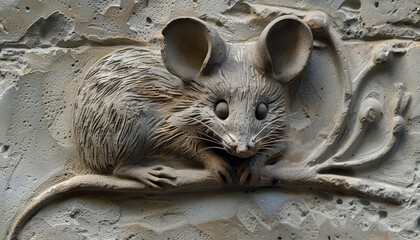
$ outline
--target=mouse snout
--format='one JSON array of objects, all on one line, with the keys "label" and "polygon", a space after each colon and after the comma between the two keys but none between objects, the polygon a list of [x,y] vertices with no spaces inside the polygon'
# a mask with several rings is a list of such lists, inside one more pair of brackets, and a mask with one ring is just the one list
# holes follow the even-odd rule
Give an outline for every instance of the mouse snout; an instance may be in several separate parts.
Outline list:
[{"label": "mouse snout", "polygon": [[253,142],[249,141],[240,141],[238,142],[233,142],[229,144],[229,151],[231,154],[241,158],[246,158],[250,157],[255,154],[256,149],[256,145]]}]

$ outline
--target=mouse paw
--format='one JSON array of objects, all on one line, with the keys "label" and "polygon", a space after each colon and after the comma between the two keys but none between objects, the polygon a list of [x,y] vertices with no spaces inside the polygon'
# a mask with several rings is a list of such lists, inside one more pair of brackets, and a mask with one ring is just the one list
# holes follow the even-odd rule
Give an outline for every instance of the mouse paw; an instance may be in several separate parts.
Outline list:
[{"label": "mouse paw", "polygon": [[147,167],[125,167],[121,168],[114,172],[115,175],[120,177],[137,179],[139,181],[152,188],[161,189],[163,184],[164,185],[177,186],[175,182],[176,176],[174,173],[175,172],[174,168],[158,165],[157,166]]},{"label": "mouse paw", "polygon": [[174,169],[169,167],[158,165],[150,168],[145,175],[140,181],[153,188],[155,188],[160,189],[162,184],[164,184],[174,186],[178,186],[175,182],[176,177],[174,173]]},{"label": "mouse paw", "polygon": [[259,182],[260,178],[260,174],[256,170],[252,170],[250,166],[245,166],[241,168],[240,168],[238,172],[239,177],[240,176],[239,180],[239,184],[242,185],[255,185]]},{"label": "mouse paw", "polygon": [[211,161],[211,163],[207,164],[207,168],[214,173],[218,181],[223,184],[232,184],[235,182],[235,178],[236,174],[228,163],[222,160],[220,161]]}]

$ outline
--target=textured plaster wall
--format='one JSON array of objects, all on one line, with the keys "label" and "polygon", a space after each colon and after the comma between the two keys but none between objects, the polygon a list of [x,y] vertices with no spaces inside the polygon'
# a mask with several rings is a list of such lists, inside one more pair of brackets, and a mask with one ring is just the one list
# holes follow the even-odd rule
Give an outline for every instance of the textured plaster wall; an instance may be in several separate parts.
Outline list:
[{"label": "textured plaster wall", "polygon": [[[407,114],[408,118],[407,132],[395,154],[383,164],[372,170],[360,171],[356,175],[400,186],[413,192],[412,199],[398,206],[357,196],[345,196],[340,193],[310,189],[281,189],[233,190],[138,197],[116,194],[85,194],[67,197],[47,205],[33,218],[19,236],[23,239],[418,239],[420,232],[419,178],[420,147],[420,3],[416,0],[360,1],[356,0],[244,1],[175,0],[171,1],[149,0],[26,0],[3,0],[0,4],[0,220],[0,238],[4,237],[16,211],[39,190],[77,173],[81,169],[71,134],[72,107],[78,83],[97,60],[114,50],[133,45],[159,49],[161,45],[161,29],[169,21],[178,16],[195,16],[207,22],[228,42],[255,41],[266,25],[278,16],[291,13],[304,17],[305,11],[319,10],[329,14],[352,56],[350,60],[356,70],[360,69],[372,47],[381,42],[397,43],[407,52],[396,56],[392,66],[382,68],[373,75],[367,84],[385,93],[397,80],[403,82],[414,96]],[[334,50],[323,49],[321,42],[313,53],[310,65],[300,85],[300,96],[291,108],[298,113],[291,119],[291,129],[301,133],[293,144],[313,148],[335,118],[333,112],[340,107],[335,100],[341,93],[339,82],[335,81],[343,71],[334,64]],[[363,140],[361,152],[378,147],[374,143],[385,136],[379,131]],[[300,152],[290,152],[298,160]]]}]

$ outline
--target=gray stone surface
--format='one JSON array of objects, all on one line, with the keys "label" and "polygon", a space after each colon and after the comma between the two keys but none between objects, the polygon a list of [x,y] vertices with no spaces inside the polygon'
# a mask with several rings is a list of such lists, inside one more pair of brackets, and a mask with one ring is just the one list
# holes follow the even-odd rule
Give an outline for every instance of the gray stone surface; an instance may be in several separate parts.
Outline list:
[{"label": "gray stone surface", "polygon": [[[197,17],[208,23],[229,43],[246,43],[256,41],[266,25],[279,16],[292,14],[305,19],[311,11],[324,11],[332,20],[332,26],[338,33],[344,44],[338,51],[349,52],[345,67],[339,64],[340,56],[331,44],[315,36],[314,47],[310,62],[290,100],[289,134],[292,138],[286,155],[277,168],[282,169],[304,162],[318,150],[333,155],[331,148],[321,148],[329,140],[335,124],[340,118],[343,102],[348,96],[343,86],[343,75],[348,74],[354,78],[365,69],[378,45],[392,48],[393,59],[388,60],[383,54],[381,59],[389,62],[378,66],[366,76],[355,103],[358,107],[368,96],[379,100],[382,111],[379,121],[351,148],[350,155],[357,160],[384,148],[394,120],[394,102],[399,84],[403,86],[401,94],[411,92],[411,100],[401,114],[405,122],[405,128],[397,143],[380,163],[350,171],[332,172],[338,176],[350,176],[360,182],[358,191],[343,195],[341,189],[315,184],[300,185],[285,184],[285,188],[266,188],[241,190],[237,188],[172,194],[137,196],[114,192],[70,194],[46,204],[28,223],[20,233],[19,239],[415,239],[420,238],[419,172],[420,160],[420,4],[418,0],[402,1],[395,0],[379,1],[338,0],[320,1],[311,0],[293,1],[254,0],[244,1],[175,0],[171,1],[123,0],[54,0],[3,0],[0,6],[0,204],[0,238],[4,238],[18,211],[40,192],[56,183],[85,171],[79,160],[71,129],[74,100],[79,83],[96,61],[116,50],[134,46],[157,50],[162,46],[161,30],[171,19],[181,16]],[[353,108],[342,138],[346,140],[350,137],[358,115],[358,108]],[[380,194],[395,187],[405,193],[405,197],[396,196],[397,204]],[[346,144],[335,145],[335,150]]]}]

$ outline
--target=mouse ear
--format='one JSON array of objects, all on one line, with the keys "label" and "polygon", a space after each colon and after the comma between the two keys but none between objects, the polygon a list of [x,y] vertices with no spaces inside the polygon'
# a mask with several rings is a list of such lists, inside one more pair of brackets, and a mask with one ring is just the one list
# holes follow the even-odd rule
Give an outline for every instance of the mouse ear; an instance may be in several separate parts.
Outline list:
[{"label": "mouse ear", "polygon": [[282,82],[286,83],[296,78],[303,69],[307,65],[312,48],[312,42],[313,40],[312,33],[309,27],[304,21],[297,17],[293,16],[284,16],[276,19],[266,27],[260,36],[255,46],[254,62],[257,67],[263,71],[271,73],[273,78]]},{"label": "mouse ear", "polygon": [[163,28],[162,33],[164,37],[164,46],[161,52],[162,54],[163,61],[168,71],[177,76],[185,82],[197,80],[200,74],[208,72],[211,68],[220,63],[225,58],[226,52],[226,48],[225,44],[219,35],[203,21],[196,18],[183,17],[172,20]]}]

